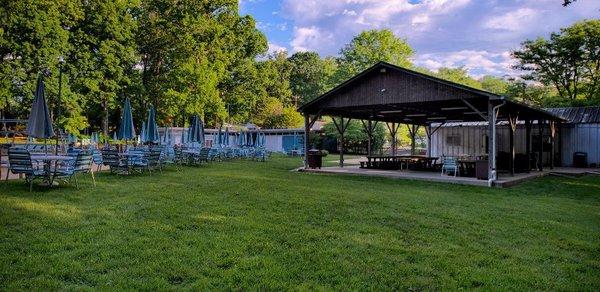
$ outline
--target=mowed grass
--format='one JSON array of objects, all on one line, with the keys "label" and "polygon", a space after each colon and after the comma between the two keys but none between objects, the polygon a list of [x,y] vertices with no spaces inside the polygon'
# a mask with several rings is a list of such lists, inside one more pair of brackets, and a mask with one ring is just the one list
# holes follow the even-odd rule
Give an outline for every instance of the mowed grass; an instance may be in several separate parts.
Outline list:
[{"label": "mowed grass", "polygon": [[296,173],[288,171],[300,164],[299,158],[273,158],[270,162],[230,161],[177,171],[172,168],[162,174],[122,177],[100,173],[97,188],[92,187],[89,179],[83,179],[80,190],[67,186],[50,190],[38,189],[31,194],[23,182],[12,182],[0,188],[0,290],[30,290],[97,288],[102,289],[293,289],[304,290],[391,289],[432,290],[467,288],[525,290],[600,290],[600,180],[597,176],[572,179],[548,177],[507,189],[493,189],[367,177]]}]

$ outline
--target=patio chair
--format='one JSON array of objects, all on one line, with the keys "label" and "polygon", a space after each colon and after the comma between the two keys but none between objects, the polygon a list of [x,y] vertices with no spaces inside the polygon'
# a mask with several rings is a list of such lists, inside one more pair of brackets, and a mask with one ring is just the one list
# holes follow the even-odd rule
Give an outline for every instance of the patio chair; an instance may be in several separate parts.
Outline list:
[{"label": "patio chair", "polygon": [[100,171],[103,164],[102,156],[99,150],[98,149],[94,149],[93,151],[92,149],[92,155],[93,163],[97,165],[97,167],[96,171]]},{"label": "patio chair", "polygon": [[147,164],[147,168],[150,172],[158,168],[158,169],[162,174],[162,162],[161,158],[162,152],[163,152],[161,147],[154,147],[149,150],[146,154],[148,156],[145,156]]},{"label": "patio chair", "polygon": [[209,161],[209,155],[211,148],[202,148],[199,153],[198,157],[197,158],[198,163],[204,163]]},{"label": "patio chair", "polygon": [[30,192],[32,191],[33,185],[33,181],[37,178],[46,178],[47,176],[45,171],[34,166],[32,162],[30,152],[26,149],[10,148],[8,152],[9,165],[6,176],[6,181],[8,181],[8,177],[10,172],[20,175],[25,175],[26,182],[30,183]]},{"label": "patio chair", "polygon": [[179,170],[182,168],[180,167],[184,165],[186,159],[182,148],[177,146],[173,148],[174,151],[173,164],[175,164],[177,170]]},{"label": "patio chair", "polygon": [[116,149],[102,149],[101,151],[102,157],[102,161],[103,165],[108,166],[111,173],[119,173],[117,172],[125,173],[129,173],[129,164],[128,159],[121,159]]},{"label": "patio chair", "polygon": [[92,151],[79,151],[76,156],[75,160],[65,163],[56,168],[54,175],[55,178],[63,179],[70,183],[72,179],[74,179],[76,187],[79,188],[77,179],[77,175],[81,173],[90,173],[93,181],[93,185],[96,186],[94,174],[92,169],[93,155]]},{"label": "patio chair", "polygon": [[455,177],[459,175],[459,165],[457,159],[454,157],[444,157],[442,166],[441,175],[447,174],[449,172],[453,172],[453,173]]}]

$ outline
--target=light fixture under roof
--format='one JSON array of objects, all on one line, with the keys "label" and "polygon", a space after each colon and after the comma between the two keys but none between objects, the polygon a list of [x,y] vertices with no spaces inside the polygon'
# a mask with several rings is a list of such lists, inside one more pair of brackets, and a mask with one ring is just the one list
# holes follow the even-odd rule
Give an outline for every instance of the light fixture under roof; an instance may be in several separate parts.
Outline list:
[{"label": "light fixture under roof", "polygon": [[468,109],[467,107],[459,106],[455,107],[444,107],[440,109],[443,111],[447,111],[460,110],[464,110]]},{"label": "light fixture under roof", "polygon": [[410,114],[406,115],[406,117],[424,117],[427,115],[425,114]]},{"label": "light fixture under roof", "polygon": [[403,111],[404,110],[389,110],[387,111],[380,111],[381,114],[398,113],[399,113]]},{"label": "light fixture under roof", "polygon": [[431,120],[444,120],[447,118],[445,117],[429,117],[426,119]]}]

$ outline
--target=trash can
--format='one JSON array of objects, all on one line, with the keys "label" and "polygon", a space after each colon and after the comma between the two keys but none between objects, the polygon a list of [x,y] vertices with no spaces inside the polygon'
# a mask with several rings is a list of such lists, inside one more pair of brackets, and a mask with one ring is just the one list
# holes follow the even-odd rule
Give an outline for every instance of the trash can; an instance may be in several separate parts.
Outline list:
[{"label": "trash can", "polygon": [[480,180],[487,180],[488,178],[488,161],[486,160],[477,160],[476,163],[475,171],[476,173],[476,178]]},{"label": "trash can", "polygon": [[306,157],[308,164],[309,168],[314,168],[312,169],[319,168],[319,170],[322,166],[322,156],[319,150],[315,149],[310,149],[309,151],[308,149],[307,159]]},{"label": "trash can", "polygon": [[585,152],[575,152],[573,155],[573,166],[575,167],[584,168],[588,167],[587,157],[587,153]]}]

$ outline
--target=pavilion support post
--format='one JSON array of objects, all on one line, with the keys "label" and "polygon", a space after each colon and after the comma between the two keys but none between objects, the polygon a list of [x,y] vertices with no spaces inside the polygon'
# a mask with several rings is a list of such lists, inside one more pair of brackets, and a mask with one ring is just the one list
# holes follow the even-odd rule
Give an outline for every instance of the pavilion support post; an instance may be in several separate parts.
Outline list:
[{"label": "pavilion support post", "polygon": [[400,126],[400,124],[397,125],[395,122],[390,123],[386,123],[386,125],[390,133],[392,142],[392,156],[396,156],[397,142],[397,133]]},{"label": "pavilion support post", "polygon": [[496,111],[493,104],[488,100],[488,148],[489,146],[488,155],[488,183],[491,187],[496,179],[496,119]]},{"label": "pavilion support post", "polygon": [[364,129],[367,134],[368,138],[367,156],[371,156],[372,155],[373,141],[373,136],[374,128],[377,124],[377,120],[374,124],[370,118],[365,124],[365,120],[361,120]]},{"label": "pavilion support post", "polygon": [[308,152],[309,148],[310,132],[310,118],[309,114],[304,114],[305,125],[304,142],[304,168],[307,169],[309,168],[308,163]]},{"label": "pavilion support post", "polygon": [[517,116],[515,115],[510,114],[508,118],[509,120],[509,137],[510,159],[509,163],[510,167],[510,174],[514,176],[515,170],[515,150],[514,141],[517,123]]},{"label": "pavilion support post", "polygon": [[539,171],[543,171],[543,130],[544,120],[539,119],[538,122],[538,133],[539,137],[538,161],[538,169]]},{"label": "pavilion support post", "polygon": [[416,153],[416,134],[419,129],[419,127],[421,126],[412,124],[413,125],[407,125],[408,130],[411,137],[411,155],[415,155]]},{"label": "pavilion support post", "polygon": [[555,160],[555,144],[554,146],[556,131],[556,125],[554,121],[549,121],[550,131],[550,138],[551,150],[550,165],[550,169],[552,169],[554,168]]},{"label": "pavilion support post", "polygon": [[[309,114],[305,113],[304,115],[305,125],[304,123],[305,128],[304,135],[304,167],[308,169],[308,162],[307,157],[308,151],[310,147],[310,133],[311,129],[316,121],[320,118],[320,111],[318,114],[313,116],[312,119]],[[296,144],[296,142],[293,143]]]},{"label": "pavilion support post", "polygon": [[557,154],[558,158],[557,166],[562,166],[562,125],[559,121],[556,126],[557,134],[557,139],[556,137],[557,142],[556,142],[558,149],[557,148],[558,156]]},{"label": "pavilion support post", "polygon": [[531,120],[525,120],[526,138],[526,147],[527,167],[527,172],[529,173],[532,168],[531,161],[531,136],[532,124]]},{"label": "pavilion support post", "polygon": [[339,166],[343,168],[344,166],[344,144],[345,140],[344,138],[344,134],[351,120],[350,118],[346,120],[342,117],[341,116],[339,124],[334,117],[333,119],[332,119],[340,135],[340,151]]}]

